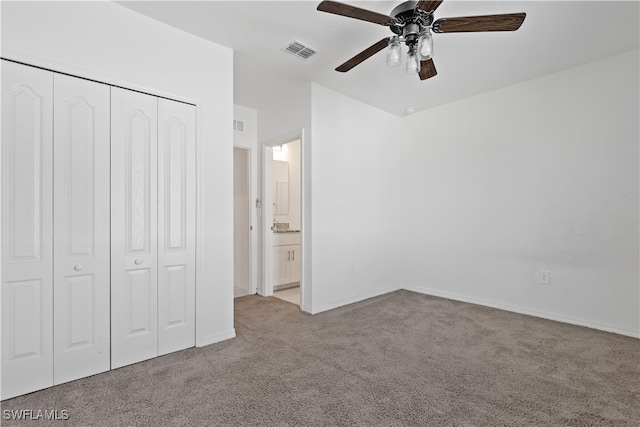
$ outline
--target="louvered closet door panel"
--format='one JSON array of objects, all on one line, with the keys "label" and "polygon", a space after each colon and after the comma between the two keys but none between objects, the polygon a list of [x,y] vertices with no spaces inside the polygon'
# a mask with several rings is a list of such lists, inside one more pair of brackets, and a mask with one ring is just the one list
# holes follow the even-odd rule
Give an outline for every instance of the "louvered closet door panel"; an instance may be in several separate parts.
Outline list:
[{"label": "louvered closet door panel", "polygon": [[105,371],[110,368],[109,324],[110,266],[110,88],[106,85],[55,73],[54,78],[54,244],[54,383],[58,384]]},{"label": "louvered closet door panel", "polygon": [[53,73],[9,62],[2,60],[2,166],[3,180],[1,213],[2,219],[2,400],[53,385],[53,367],[52,234],[52,127],[53,105]]},{"label": "louvered closet door panel", "polygon": [[112,127],[111,140],[111,263],[111,333],[112,369],[158,356],[157,301],[157,98],[147,95],[112,87],[111,118]]},{"label": "louvered closet door panel", "polygon": [[158,239],[158,286],[159,354],[163,354],[195,346],[195,106],[164,99],[158,99]]}]

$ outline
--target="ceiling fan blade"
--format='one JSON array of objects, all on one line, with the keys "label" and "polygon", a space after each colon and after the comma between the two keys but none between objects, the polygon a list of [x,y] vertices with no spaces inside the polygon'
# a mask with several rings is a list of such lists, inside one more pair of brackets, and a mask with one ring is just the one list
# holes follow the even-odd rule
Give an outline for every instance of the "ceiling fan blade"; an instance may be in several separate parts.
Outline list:
[{"label": "ceiling fan blade", "polygon": [[520,27],[526,17],[526,13],[515,13],[513,14],[508,14],[447,18],[438,19],[433,24],[433,31],[437,33],[466,32],[508,31],[515,31]]},{"label": "ceiling fan blade", "polygon": [[437,73],[433,60],[432,58],[425,60],[421,61],[419,74],[420,80],[425,80],[432,77],[436,75]]},{"label": "ceiling fan blade", "polygon": [[427,12],[432,12],[436,10],[440,5],[443,1],[444,0],[423,0],[418,2],[416,9],[418,9]]},{"label": "ceiling fan blade", "polygon": [[379,41],[361,52],[347,61],[336,68],[336,71],[343,72],[348,71],[365,60],[387,47],[390,37],[388,37]]},{"label": "ceiling fan blade", "polygon": [[375,12],[349,5],[333,1],[326,0],[322,2],[317,6],[317,10],[361,20],[388,26],[396,22],[393,17]]}]

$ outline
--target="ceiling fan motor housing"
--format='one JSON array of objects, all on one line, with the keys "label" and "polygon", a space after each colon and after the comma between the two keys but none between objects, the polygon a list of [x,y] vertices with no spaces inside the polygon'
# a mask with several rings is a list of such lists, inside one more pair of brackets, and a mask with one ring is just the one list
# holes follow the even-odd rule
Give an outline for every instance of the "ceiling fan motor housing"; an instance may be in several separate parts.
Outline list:
[{"label": "ceiling fan motor housing", "polygon": [[406,42],[406,44],[410,46],[416,44],[419,36],[421,32],[421,27],[417,24],[412,23],[410,24],[406,24],[403,29],[403,36]]},{"label": "ceiling fan motor housing", "polygon": [[[415,40],[424,29],[431,26],[433,22],[433,13],[421,10],[416,8],[418,1],[406,1],[393,9],[390,15],[395,19],[395,23],[390,26],[391,31],[398,35],[406,38],[407,42],[415,43],[413,35],[415,34]],[[407,39],[407,35],[411,36]]]}]

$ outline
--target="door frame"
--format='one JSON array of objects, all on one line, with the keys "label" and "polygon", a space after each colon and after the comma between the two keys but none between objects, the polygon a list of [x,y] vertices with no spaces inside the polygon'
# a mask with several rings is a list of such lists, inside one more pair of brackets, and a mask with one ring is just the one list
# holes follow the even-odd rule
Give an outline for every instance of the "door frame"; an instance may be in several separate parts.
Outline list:
[{"label": "door frame", "polygon": [[233,149],[238,149],[245,150],[247,155],[246,165],[247,173],[247,183],[249,192],[247,209],[249,213],[249,224],[250,228],[249,235],[249,255],[248,266],[249,270],[248,275],[248,288],[247,290],[249,295],[256,294],[258,290],[257,278],[257,266],[256,262],[258,258],[257,253],[258,244],[257,243],[258,233],[256,228],[257,224],[257,218],[256,209],[252,209],[253,201],[257,199],[256,190],[254,183],[254,172],[256,168],[254,164],[256,162],[254,150],[250,147],[234,144]]},{"label": "door frame", "polygon": [[299,306],[303,311],[303,301],[306,301],[306,293],[310,291],[306,278],[307,264],[307,258],[305,254],[308,249],[305,244],[306,230],[307,225],[305,220],[306,216],[305,189],[306,176],[305,157],[306,146],[303,127],[262,142],[262,208],[262,285],[258,293],[263,296],[273,296],[272,267],[273,259],[272,255],[273,241],[272,225],[273,219],[272,195],[271,181],[273,154],[273,147],[300,140],[300,164],[301,170],[300,181],[300,216],[301,250],[302,254],[301,259],[300,298]]}]

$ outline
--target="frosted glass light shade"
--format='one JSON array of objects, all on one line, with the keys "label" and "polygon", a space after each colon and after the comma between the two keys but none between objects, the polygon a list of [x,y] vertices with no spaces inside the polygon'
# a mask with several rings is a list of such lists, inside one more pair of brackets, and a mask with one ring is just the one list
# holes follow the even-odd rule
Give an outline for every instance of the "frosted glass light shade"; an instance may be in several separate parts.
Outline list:
[{"label": "frosted glass light shade", "polygon": [[426,60],[432,58],[433,54],[433,41],[431,32],[428,30],[421,35],[419,40],[420,60]]},{"label": "frosted glass light shade", "polygon": [[388,44],[387,55],[387,65],[393,67],[400,65],[401,61],[401,55],[400,44],[397,36],[391,38]]},{"label": "frosted glass light shade", "polygon": [[418,56],[414,50],[410,50],[407,56],[406,69],[407,74],[414,74],[419,72],[420,68],[420,64]]}]

